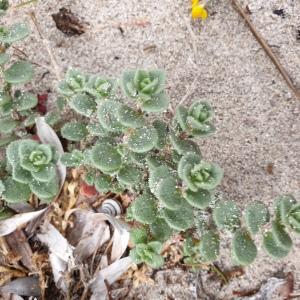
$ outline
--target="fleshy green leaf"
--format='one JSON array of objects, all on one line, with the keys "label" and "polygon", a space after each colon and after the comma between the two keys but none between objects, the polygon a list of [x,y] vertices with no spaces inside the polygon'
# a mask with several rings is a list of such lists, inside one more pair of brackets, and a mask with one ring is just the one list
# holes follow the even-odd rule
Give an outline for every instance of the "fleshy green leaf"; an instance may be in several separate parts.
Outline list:
[{"label": "fleshy green leaf", "polygon": [[215,132],[215,128],[213,124],[210,123],[210,121],[213,117],[214,114],[212,109],[210,105],[206,102],[202,101],[197,101],[191,105],[185,120],[186,122],[185,126],[186,130],[194,136],[207,136]]},{"label": "fleshy green leaf", "polygon": [[154,169],[162,165],[163,162],[162,159],[152,154],[148,155],[146,157],[146,163],[149,169]]},{"label": "fleshy green leaf", "polygon": [[6,146],[10,143],[14,141],[15,139],[16,141],[16,136],[8,136],[4,137],[1,137],[0,140],[0,148]]},{"label": "fleshy green leaf", "polygon": [[112,178],[108,175],[101,174],[101,175],[95,177],[95,179],[94,183],[96,188],[99,193],[106,193],[112,190],[113,189],[113,185]]},{"label": "fleshy green leaf", "polygon": [[158,113],[156,112],[161,112],[167,109],[169,104],[169,101],[164,92],[160,93],[161,94],[150,96],[152,97],[148,100],[142,103],[142,109],[147,112]]},{"label": "fleshy green leaf", "polygon": [[119,122],[118,117],[118,109],[119,109],[121,105],[118,101],[114,100],[107,100],[103,102],[102,102],[98,108],[97,114],[100,124],[107,130],[113,132],[119,132],[123,130],[123,125]]},{"label": "fleshy green leaf", "polygon": [[28,36],[30,34],[30,30],[28,25],[25,23],[17,23],[13,25],[10,28],[0,27],[0,42],[10,44],[21,40]]},{"label": "fleshy green leaf", "polygon": [[201,155],[201,153],[199,148],[197,144],[191,140],[183,139],[182,139],[174,134],[171,134],[170,136],[170,140],[172,145],[177,152],[182,155],[184,155],[188,153],[194,153],[199,155],[200,157]]},{"label": "fleshy green leaf", "polygon": [[127,142],[128,148],[134,152],[141,153],[147,152],[154,148],[158,141],[158,135],[156,129],[153,127],[147,126],[149,127],[144,127],[134,130],[129,137]]},{"label": "fleshy green leaf", "polygon": [[182,180],[183,176],[183,172],[184,168],[187,164],[194,165],[199,164],[201,160],[201,158],[198,154],[192,153],[188,153],[181,157],[181,158],[178,164],[178,167],[177,172],[178,170],[178,175]]},{"label": "fleshy green leaf", "polygon": [[238,208],[234,202],[232,201],[227,200],[225,201],[221,201],[216,204],[216,206],[213,211],[213,219],[218,228],[222,230],[226,230],[233,231],[239,227],[240,225],[240,212]]},{"label": "fleshy green leaf", "polygon": [[235,261],[241,265],[248,265],[252,263],[256,257],[257,255],[257,249],[249,233],[244,229],[238,229],[234,234],[232,242],[232,253],[234,261]]},{"label": "fleshy green leaf", "polygon": [[70,153],[64,153],[62,157],[61,156],[61,161],[65,166],[70,167],[78,167],[83,163],[84,157],[83,153],[80,151],[75,149]]},{"label": "fleshy green leaf", "polygon": [[300,204],[298,203],[294,205],[293,205],[290,210],[288,216],[288,223],[292,230],[293,230],[298,233],[300,233]]},{"label": "fleshy green leaf", "polygon": [[19,163],[20,159],[19,158],[19,149],[20,141],[14,141],[10,143],[6,150],[6,156],[8,161],[11,165],[15,165],[15,164]]},{"label": "fleshy green leaf", "polygon": [[118,180],[119,181],[123,184],[129,186],[137,186],[140,181],[142,181],[143,176],[143,172],[138,168],[132,165],[124,165],[119,171],[117,176]]},{"label": "fleshy green leaf", "polygon": [[69,102],[69,106],[75,111],[80,114],[84,116],[89,117],[93,114],[96,109],[96,102],[89,96],[85,94],[76,94]]},{"label": "fleshy green leaf", "polygon": [[144,126],[145,122],[145,121],[142,114],[141,113],[134,110],[128,106],[124,105],[120,105],[117,111],[117,114],[118,120],[123,126],[131,128],[139,128]]},{"label": "fleshy green leaf", "polygon": [[135,248],[131,250],[130,249],[130,254],[129,254],[135,264],[139,264],[143,262],[143,260],[141,256],[136,248]]},{"label": "fleshy green leaf", "polygon": [[32,175],[35,180],[42,182],[48,182],[52,180],[53,180],[54,177],[57,176],[56,168],[54,164],[51,163],[39,169],[39,171],[35,172],[31,172]]},{"label": "fleshy green leaf", "polygon": [[159,70],[152,70],[148,71],[142,70],[138,70],[136,71],[125,71],[122,75],[121,84],[123,91],[128,97],[133,98],[144,99],[142,100],[149,99],[152,95],[156,95],[161,93],[164,87],[165,77],[163,72]]},{"label": "fleshy green leaf", "polygon": [[8,134],[13,132],[13,131],[18,125],[19,124],[18,121],[15,120],[10,117],[5,117],[7,118],[0,119],[0,132],[3,133]]},{"label": "fleshy green leaf", "polygon": [[208,214],[208,212],[201,210],[196,210],[194,213],[194,224],[197,234],[201,236],[202,235],[209,230],[210,222],[210,214]]},{"label": "fleshy green leaf", "polygon": [[197,189],[204,189],[211,190],[216,188],[220,183],[223,177],[223,171],[217,164],[201,161],[200,163],[194,166],[190,164],[185,165],[182,172],[182,178],[185,184],[193,191],[197,191]]},{"label": "fleshy green leaf", "polygon": [[27,92],[23,92],[17,94],[14,100],[15,102],[17,111],[23,111],[28,110],[33,108],[38,104],[38,100],[36,95]]},{"label": "fleshy green leaf", "polygon": [[5,190],[2,195],[3,199],[4,199],[9,203],[14,203],[25,202],[30,199],[29,198],[31,193],[29,186],[25,184],[15,181],[11,178],[8,178],[3,181],[4,187],[5,185]]},{"label": "fleshy green leaf", "polygon": [[130,231],[130,239],[135,245],[138,244],[143,243],[145,244],[147,242],[148,238],[148,233],[146,229],[144,228],[135,228]]},{"label": "fleshy green leaf", "polygon": [[55,111],[51,111],[49,112],[45,115],[45,119],[46,123],[52,127],[53,127],[60,121],[61,117],[59,113],[60,112]]},{"label": "fleshy green leaf", "polygon": [[157,143],[155,147],[158,149],[163,149],[165,146],[167,142],[167,138],[169,133],[168,132],[169,130],[167,124],[164,122],[159,120],[155,120],[152,124],[155,129],[156,129],[158,136],[158,138]]},{"label": "fleshy green leaf", "polygon": [[286,231],[285,232],[284,226],[279,223],[280,222],[273,221],[272,224],[272,233],[274,240],[278,246],[285,249],[290,250],[292,246],[292,241],[290,237]]},{"label": "fleshy green leaf", "polygon": [[289,251],[288,249],[280,247],[276,242],[272,233],[271,232],[267,232],[264,236],[263,241],[263,245],[267,253],[272,257],[276,259],[279,259],[284,257],[288,255]]},{"label": "fleshy green leaf", "polygon": [[182,205],[184,201],[184,200],[181,195],[181,192],[175,179],[171,177],[169,177],[160,181],[159,185],[157,189],[156,195],[163,205],[165,207],[171,210],[178,210]]},{"label": "fleshy green leaf", "polygon": [[157,190],[161,181],[166,178],[171,177],[172,177],[172,173],[170,169],[166,166],[164,165],[159,166],[161,167],[153,168],[154,169],[150,170],[149,183],[149,187],[151,191],[153,194],[157,194]]},{"label": "fleshy green leaf", "polygon": [[87,183],[89,185],[93,185],[95,184],[95,180],[97,175],[95,170],[93,169],[86,171],[86,173],[84,175],[84,179],[85,183]]},{"label": "fleshy green leaf", "polygon": [[32,176],[30,172],[22,168],[20,164],[19,163],[15,163],[17,164],[13,165],[12,174],[13,180],[20,182],[20,183],[29,184],[32,179]]},{"label": "fleshy green leaf", "polygon": [[115,93],[115,92],[117,85],[117,80],[102,78],[98,76],[90,76],[85,90],[89,93],[95,97],[100,99],[103,98],[112,97]]},{"label": "fleshy green leaf", "polygon": [[57,193],[59,188],[58,180],[56,177],[48,182],[42,182],[34,180],[29,185],[32,192],[38,196],[40,198],[45,199],[50,198],[56,196]]},{"label": "fleshy green leaf", "polygon": [[293,196],[289,195],[286,195],[279,197],[275,200],[275,204],[276,218],[282,223],[286,225],[288,225],[288,215],[291,208],[296,202],[296,201]]},{"label": "fleshy green leaf", "polygon": [[192,207],[187,204],[185,204],[178,210],[177,211],[173,210],[166,209],[166,208],[162,210],[162,214],[165,220],[170,227],[176,230],[180,231],[185,230],[189,228],[193,225],[194,220],[193,219],[193,211]]},{"label": "fleshy green leaf", "polygon": [[216,260],[219,255],[220,241],[219,235],[216,232],[212,231],[208,231],[203,235],[201,236],[200,245],[200,254],[204,261],[209,262]]},{"label": "fleshy green leaf", "polygon": [[99,124],[91,123],[87,125],[87,130],[88,128],[89,134],[90,134],[94,136],[106,136],[108,132],[106,129],[105,130],[101,124]]},{"label": "fleshy green leaf", "polygon": [[91,157],[92,163],[93,163],[95,167],[104,172],[112,172],[116,171],[120,168],[122,163],[121,158],[121,156],[116,149],[116,148],[108,144],[97,144],[92,148]]},{"label": "fleshy green leaf", "polygon": [[187,120],[188,112],[186,108],[180,105],[176,107],[175,116],[176,120],[183,131],[187,129]]},{"label": "fleshy green leaf", "polygon": [[184,196],[187,201],[191,206],[201,209],[205,209],[210,203],[212,199],[211,192],[207,190],[200,189],[195,192],[188,190],[185,192]]},{"label": "fleshy green leaf", "polygon": [[152,195],[148,193],[144,193],[136,198],[132,205],[132,211],[135,219],[140,222],[144,224],[149,224],[153,223],[156,219],[157,211],[157,204],[155,199]]},{"label": "fleshy green leaf", "polygon": [[157,218],[154,223],[153,223],[149,225],[150,229],[150,231],[154,239],[159,241],[163,242],[169,239],[173,233],[173,231],[169,226],[164,219],[160,218]]},{"label": "fleshy green leaf", "polygon": [[253,202],[248,205],[247,206],[245,210],[244,217],[247,228],[250,232],[252,234],[256,234],[260,229],[260,228],[268,222],[270,217],[268,209],[266,205],[261,202],[257,201]]},{"label": "fleshy green leaf", "polygon": [[77,122],[74,121],[67,123],[62,127],[61,132],[62,136],[67,139],[71,141],[80,141],[86,137],[88,133],[86,126],[86,125],[80,122]]},{"label": "fleshy green leaf", "polygon": [[32,65],[28,62],[24,61],[19,61],[14,63],[8,68],[8,69],[4,71],[4,78],[6,82],[13,84],[23,84],[28,82],[32,80],[34,72],[33,69]]}]

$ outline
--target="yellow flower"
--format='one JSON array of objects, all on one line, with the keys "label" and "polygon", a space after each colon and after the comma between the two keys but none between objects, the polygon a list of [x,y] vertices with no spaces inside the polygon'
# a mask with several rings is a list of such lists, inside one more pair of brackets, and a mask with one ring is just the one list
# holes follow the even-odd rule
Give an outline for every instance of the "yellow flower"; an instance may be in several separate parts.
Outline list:
[{"label": "yellow flower", "polygon": [[207,11],[204,6],[203,4],[199,4],[199,0],[192,0],[192,17],[193,19],[197,19],[199,18],[203,20],[205,20],[206,19],[208,15]]}]

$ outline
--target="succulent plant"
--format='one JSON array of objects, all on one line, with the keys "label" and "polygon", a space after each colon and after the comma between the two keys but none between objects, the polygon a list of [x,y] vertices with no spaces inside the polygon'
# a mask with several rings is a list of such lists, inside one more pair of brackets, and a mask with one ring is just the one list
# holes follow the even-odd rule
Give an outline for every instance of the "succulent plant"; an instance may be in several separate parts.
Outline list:
[{"label": "succulent plant", "polygon": [[182,106],[178,106],[176,109],[176,120],[181,129],[185,131],[194,136],[207,136],[215,132],[215,128],[211,121],[214,115],[213,111],[211,107],[207,102],[200,101],[196,102],[188,109]]},{"label": "succulent plant", "polygon": [[159,268],[163,266],[164,262],[164,260],[160,253],[162,249],[162,243],[161,243],[157,241],[150,241],[152,242],[144,243],[137,243],[135,247],[135,248],[130,251],[130,256],[136,264],[143,263],[143,262],[148,264],[149,265],[153,268]]},{"label": "succulent plant", "polygon": [[[264,229],[271,219],[268,209],[262,202],[256,201],[249,204],[242,213],[235,202],[217,197],[216,190],[223,177],[223,171],[217,164],[205,161],[194,137],[205,137],[216,131],[212,121],[214,114],[212,108],[206,101],[196,101],[188,107],[179,106],[171,120],[161,113],[166,110],[168,102],[164,90],[164,74],[158,70],[141,70],[124,72],[120,81],[123,94],[129,98],[129,102],[122,100],[118,93],[117,86],[118,80],[106,79],[102,76],[86,75],[77,70],[72,69],[67,72],[66,79],[60,84],[59,89],[71,109],[80,115],[80,119],[65,124],[61,130],[62,136],[72,142],[73,149],[62,157],[62,162],[68,167],[80,167],[84,172],[84,179],[88,184],[93,185],[99,193],[117,193],[130,192],[136,198],[127,209],[127,221],[134,221],[139,227],[131,231],[131,239],[135,247],[130,253],[136,263],[144,262],[157,269],[164,263],[160,251],[163,243],[169,239],[174,233],[183,232],[186,239],[185,254],[185,262],[192,264],[203,262],[211,262],[217,259],[220,251],[220,242],[225,232],[229,231],[233,235],[231,249],[233,262],[240,265],[249,265],[257,256],[257,249],[252,237],[260,232],[264,234]],[[299,231],[299,205],[284,196],[276,205],[276,216],[272,223],[272,229],[264,238],[264,247],[271,256],[282,256],[290,251],[291,243],[288,230]]]},{"label": "succulent plant", "polygon": [[[30,33],[30,27],[25,23],[16,23],[10,26],[2,25],[0,27],[0,64],[1,70],[0,74],[2,83],[0,89],[0,147],[6,146],[13,140],[30,136],[30,131],[35,123],[35,118],[39,116],[41,113],[38,108],[38,97],[33,93],[21,90],[21,86],[31,81],[34,75],[34,70],[32,64],[24,60],[12,60],[12,53],[14,45],[26,38]],[[4,0],[0,2],[0,15],[4,14],[9,6],[9,2]],[[53,122],[53,113],[50,120],[50,115],[45,117],[50,121]]]},{"label": "succulent plant", "polygon": [[40,144],[35,141],[27,139],[14,141],[8,145],[6,152],[6,156],[9,170],[11,170],[11,175],[6,176],[3,181],[4,189],[2,193],[2,198],[8,202],[16,202],[27,201],[31,193],[36,194],[42,201],[51,201],[57,194],[59,185],[57,177],[56,164],[58,158],[55,149],[46,144]]}]

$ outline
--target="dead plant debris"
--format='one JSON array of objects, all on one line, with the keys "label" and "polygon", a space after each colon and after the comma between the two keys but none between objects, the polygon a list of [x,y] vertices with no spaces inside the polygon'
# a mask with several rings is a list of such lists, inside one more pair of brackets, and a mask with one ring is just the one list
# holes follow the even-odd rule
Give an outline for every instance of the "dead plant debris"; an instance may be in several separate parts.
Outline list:
[{"label": "dead plant debris", "polygon": [[86,30],[86,24],[84,24],[76,15],[75,17],[74,13],[70,10],[63,7],[61,8],[60,8],[58,13],[54,14],[52,14],[52,17],[55,23],[58,30],[59,30],[68,36],[74,36],[83,34]]}]

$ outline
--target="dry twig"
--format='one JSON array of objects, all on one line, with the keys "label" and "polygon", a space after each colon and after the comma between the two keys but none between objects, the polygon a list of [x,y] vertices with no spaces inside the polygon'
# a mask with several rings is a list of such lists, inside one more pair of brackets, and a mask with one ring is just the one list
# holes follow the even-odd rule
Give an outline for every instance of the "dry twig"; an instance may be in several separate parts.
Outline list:
[{"label": "dry twig", "polygon": [[281,74],[284,79],[289,87],[293,92],[298,99],[300,100],[300,91],[294,84],[288,73],[274,53],[271,48],[265,40],[256,29],[254,25],[245,11],[241,5],[238,0],[231,0],[231,2],[233,6],[243,19],[244,19],[250,30],[254,36],[260,44],[276,67]]}]

